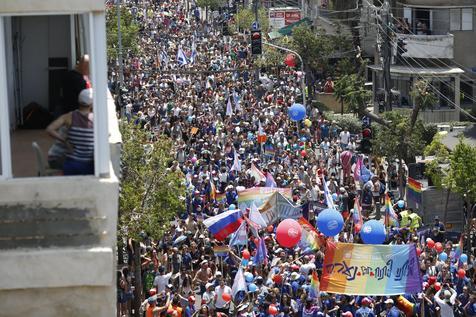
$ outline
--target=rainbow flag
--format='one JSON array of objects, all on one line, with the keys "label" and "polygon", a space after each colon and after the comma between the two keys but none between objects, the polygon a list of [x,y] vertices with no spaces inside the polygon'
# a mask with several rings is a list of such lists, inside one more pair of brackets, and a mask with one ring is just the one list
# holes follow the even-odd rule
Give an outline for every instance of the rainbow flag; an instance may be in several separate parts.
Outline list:
[{"label": "rainbow flag", "polygon": [[271,157],[274,157],[276,153],[276,151],[273,145],[268,143],[264,145],[264,154]]},{"label": "rainbow flag", "polygon": [[221,202],[225,200],[226,200],[226,192],[222,193],[215,193],[215,199],[217,202]]},{"label": "rainbow flag", "polygon": [[421,204],[422,200],[421,201],[422,189],[422,184],[419,182],[409,177],[408,176],[407,189],[407,199],[409,199],[415,202],[416,203]]},{"label": "rainbow flag", "polygon": [[308,247],[314,251],[319,250],[320,248],[318,233],[316,229],[303,217],[302,217],[297,220],[303,229],[301,239],[299,243],[302,249]]},{"label": "rainbow flag", "polygon": [[315,270],[313,270],[311,280],[310,286],[309,295],[311,298],[318,298],[319,296],[319,281],[318,276]]},{"label": "rainbow flag", "polygon": [[385,217],[384,222],[386,227],[391,227],[391,226],[395,227],[399,227],[398,217],[393,208],[393,206],[390,197],[388,193],[386,193],[385,202]]},{"label": "rainbow flag", "polygon": [[356,234],[359,233],[363,224],[363,219],[361,211],[362,210],[360,204],[359,199],[361,199],[357,196],[354,200],[353,216],[352,214],[353,219],[354,231]]},{"label": "rainbow flag", "polygon": [[216,186],[215,186],[213,182],[210,181],[210,198],[211,200],[215,200],[217,196]]},{"label": "rainbow flag", "polygon": [[323,274],[320,281],[320,291],[349,295],[384,296],[406,294],[416,294],[422,291],[422,283],[415,245],[411,244],[397,245],[372,245],[328,242],[323,265]]},{"label": "rainbow flag", "polygon": [[230,251],[229,246],[225,245],[216,245],[218,246],[213,246],[213,251],[215,256],[219,257],[223,257],[227,256],[229,251]]},{"label": "rainbow flag", "polygon": [[238,200],[239,208],[243,210],[250,207],[253,202],[259,207],[269,200],[275,192],[279,192],[288,199],[292,199],[292,188],[260,187],[252,187],[238,192]]}]

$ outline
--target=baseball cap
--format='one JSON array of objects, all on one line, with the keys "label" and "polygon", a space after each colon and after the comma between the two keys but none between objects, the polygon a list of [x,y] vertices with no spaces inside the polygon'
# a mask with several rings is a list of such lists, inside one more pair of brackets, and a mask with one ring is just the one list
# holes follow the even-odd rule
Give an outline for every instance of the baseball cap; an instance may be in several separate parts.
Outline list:
[{"label": "baseball cap", "polygon": [[88,106],[93,104],[93,89],[91,88],[87,88],[89,89],[84,89],[79,93],[78,98],[78,102],[80,105],[84,105]]},{"label": "baseball cap", "polygon": [[383,303],[388,304],[392,304],[393,306],[394,302],[392,299],[388,299]]},{"label": "baseball cap", "polygon": [[363,298],[361,303],[363,304],[361,305],[370,305],[371,301],[368,297],[364,297],[366,298]]}]

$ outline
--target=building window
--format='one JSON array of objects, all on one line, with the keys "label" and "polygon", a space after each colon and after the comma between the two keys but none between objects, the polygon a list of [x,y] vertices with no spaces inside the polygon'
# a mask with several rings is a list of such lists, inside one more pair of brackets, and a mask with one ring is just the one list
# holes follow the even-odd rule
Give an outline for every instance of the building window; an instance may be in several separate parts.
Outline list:
[{"label": "building window", "polygon": [[450,30],[453,31],[460,31],[473,30],[473,8],[458,8],[456,9],[450,9]]},{"label": "building window", "polygon": [[462,26],[461,30],[465,31],[466,30],[473,30],[473,8],[463,8],[462,11]]}]

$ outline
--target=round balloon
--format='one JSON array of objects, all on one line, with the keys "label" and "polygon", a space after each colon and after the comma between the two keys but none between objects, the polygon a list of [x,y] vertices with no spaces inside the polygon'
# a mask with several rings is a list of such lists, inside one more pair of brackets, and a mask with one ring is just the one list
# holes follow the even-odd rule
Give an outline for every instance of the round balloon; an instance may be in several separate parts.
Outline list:
[{"label": "round balloon", "polygon": [[231,300],[232,298],[230,294],[226,293],[223,293],[222,295],[222,299],[226,302],[232,301]]},{"label": "round balloon", "polygon": [[311,127],[312,125],[312,121],[308,119],[306,119],[305,118],[304,123],[306,127]]},{"label": "round balloon", "polygon": [[279,284],[281,283],[283,279],[281,275],[279,274],[277,274],[273,276],[272,279],[274,283]]},{"label": "round balloon", "polygon": [[405,204],[403,200],[399,200],[397,203],[398,207],[400,208],[404,208]]},{"label": "round balloon", "polygon": [[448,259],[448,255],[444,252],[443,252],[439,254],[439,257],[440,261],[444,262]]},{"label": "round balloon", "polygon": [[428,238],[426,242],[427,242],[427,246],[431,249],[433,249],[435,245],[435,242],[430,238]]},{"label": "round balloon", "polygon": [[249,260],[246,259],[242,259],[242,263],[241,261],[242,266],[246,267],[249,263]]},{"label": "round balloon", "polygon": [[250,283],[248,286],[249,293],[250,292],[252,293],[257,291],[257,287],[254,283]]},{"label": "round balloon", "polygon": [[245,278],[245,281],[249,283],[251,283],[252,282],[254,278],[253,274],[249,272],[245,272],[244,274]]},{"label": "round balloon", "polygon": [[461,254],[460,259],[461,262],[463,263],[467,263],[468,259],[468,256],[465,254]]},{"label": "round balloon", "polygon": [[317,224],[319,231],[323,233],[324,235],[329,237],[334,236],[341,232],[344,225],[344,221],[342,216],[337,210],[333,209],[325,209],[320,212],[317,218]]},{"label": "round balloon", "polygon": [[438,291],[441,289],[441,283],[439,282],[435,282],[434,285],[435,290]]},{"label": "round balloon", "polygon": [[386,233],[384,224],[382,222],[375,220],[369,220],[363,224],[360,234],[360,235],[362,239],[365,244],[381,244],[385,241],[386,237]]},{"label": "round balloon", "polygon": [[291,53],[290,53],[286,55],[284,62],[287,66],[291,67],[295,67],[296,66],[296,62],[295,55]]},{"label": "round balloon", "polygon": [[465,270],[461,268],[461,270],[460,268],[457,272],[457,276],[461,279],[462,279],[466,276],[466,272]]},{"label": "round balloon", "polygon": [[304,119],[306,116],[306,111],[305,107],[301,104],[295,103],[288,109],[288,113],[291,120],[295,121],[299,121]]},{"label": "round balloon", "polygon": [[236,208],[235,204],[231,204],[229,207],[229,210],[235,210]]},{"label": "round balloon", "polygon": [[242,252],[242,257],[247,260],[249,260],[251,256],[250,252],[246,249],[245,248]]},{"label": "round balloon", "polygon": [[306,150],[302,150],[300,154],[301,154],[302,157],[306,157],[307,153]]},{"label": "round balloon", "polygon": [[301,225],[295,220],[291,219],[285,219],[277,226],[276,233],[276,238],[279,244],[284,247],[291,248],[295,246],[301,239],[302,231]]},{"label": "round balloon", "polygon": [[278,310],[275,305],[271,304],[271,306],[270,304],[268,308],[268,312],[270,315],[274,315],[273,316],[278,314]]},{"label": "round balloon", "polygon": [[441,253],[443,251],[443,247],[442,243],[438,242],[436,243],[435,244],[435,250],[438,252],[436,253]]}]

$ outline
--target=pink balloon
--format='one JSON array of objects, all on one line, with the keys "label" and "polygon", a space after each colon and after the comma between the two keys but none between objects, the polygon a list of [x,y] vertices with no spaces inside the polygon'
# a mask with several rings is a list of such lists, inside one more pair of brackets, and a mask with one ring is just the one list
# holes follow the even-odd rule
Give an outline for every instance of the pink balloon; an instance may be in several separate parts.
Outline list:
[{"label": "pink balloon", "polygon": [[302,231],[301,225],[296,221],[292,219],[284,219],[278,226],[276,230],[276,238],[279,244],[284,247],[291,248],[295,246],[301,239]]},{"label": "pink balloon", "polygon": [[195,164],[197,160],[197,158],[196,157],[192,157],[191,160],[192,163]]}]

